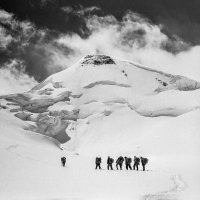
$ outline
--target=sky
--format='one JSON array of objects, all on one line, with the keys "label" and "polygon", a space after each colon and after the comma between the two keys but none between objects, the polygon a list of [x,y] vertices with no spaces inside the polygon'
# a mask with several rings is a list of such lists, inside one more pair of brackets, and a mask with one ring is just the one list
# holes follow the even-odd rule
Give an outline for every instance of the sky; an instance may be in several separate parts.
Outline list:
[{"label": "sky", "polygon": [[200,0],[108,0],[19,0],[15,1],[9,0],[0,0],[0,84],[4,86],[0,90],[0,94],[14,93],[27,91],[50,75],[70,66],[82,57],[88,54],[104,54],[119,58],[132,60],[157,69],[172,73],[184,75],[200,81],[200,11]]}]

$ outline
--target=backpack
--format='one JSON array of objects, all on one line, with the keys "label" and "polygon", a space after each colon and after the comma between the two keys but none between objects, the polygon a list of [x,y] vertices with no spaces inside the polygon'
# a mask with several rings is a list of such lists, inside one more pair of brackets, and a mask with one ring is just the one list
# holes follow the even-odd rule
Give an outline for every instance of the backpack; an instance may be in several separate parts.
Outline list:
[{"label": "backpack", "polygon": [[137,163],[140,163],[140,158],[137,157],[136,160]]},{"label": "backpack", "polygon": [[128,163],[131,163],[132,161],[132,159],[130,158],[128,158]]},{"label": "backpack", "polygon": [[123,163],[124,159],[121,155],[117,160],[116,163]]},{"label": "backpack", "polygon": [[66,162],[66,158],[64,157],[61,158],[62,162]]},{"label": "backpack", "polygon": [[116,163],[120,163],[120,156],[116,161]]},{"label": "backpack", "polygon": [[143,158],[141,159],[142,165],[146,165],[148,163],[148,159],[147,158]]},{"label": "backpack", "polygon": [[148,162],[148,159],[147,158],[143,158],[143,162],[145,166]]},{"label": "backpack", "polygon": [[96,163],[99,164],[101,163],[101,158],[99,157],[96,158]]},{"label": "backpack", "polygon": [[114,159],[112,158],[110,158],[110,163],[111,165],[114,161]]},{"label": "backpack", "polygon": [[123,163],[124,159],[121,155],[120,160],[120,162]]}]

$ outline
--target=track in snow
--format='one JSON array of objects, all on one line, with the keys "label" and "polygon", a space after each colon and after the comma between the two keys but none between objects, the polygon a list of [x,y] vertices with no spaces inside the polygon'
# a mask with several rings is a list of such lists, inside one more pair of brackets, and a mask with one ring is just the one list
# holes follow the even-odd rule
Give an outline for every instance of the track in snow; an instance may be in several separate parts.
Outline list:
[{"label": "track in snow", "polygon": [[187,184],[183,181],[182,177],[178,174],[172,177],[173,184],[173,188],[169,190],[164,191],[156,193],[157,194],[148,194],[143,197],[143,200],[177,200],[178,198],[177,196],[179,192],[182,192],[187,186]]}]

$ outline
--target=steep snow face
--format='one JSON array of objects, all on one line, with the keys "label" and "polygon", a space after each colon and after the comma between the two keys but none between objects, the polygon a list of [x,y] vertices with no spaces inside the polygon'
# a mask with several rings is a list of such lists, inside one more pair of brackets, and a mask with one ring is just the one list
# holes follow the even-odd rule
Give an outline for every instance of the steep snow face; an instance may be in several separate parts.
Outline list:
[{"label": "steep snow face", "polygon": [[94,119],[102,115],[103,119],[122,109],[128,110],[126,112],[136,113],[142,116],[148,117],[169,116],[177,116],[199,108],[200,106],[200,83],[182,76],[169,74],[159,71],[151,69],[136,63],[116,59],[103,55],[88,55],[69,68],[58,73],[52,75],[29,91],[22,94],[7,95],[2,97],[2,106],[15,114],[15,116],[23,120],[31,122],[30,129],[37,132],[56,138],[62,143],[67,141],[71,138],[66,133],[65,128],[69,132],[69,124],[77,120]]},{"label": "steep snow face", "polygon": [[99,84],[102,85],[115,85],[125,87],[132,87],[133,92],[141,94],[150,94],[154,92],[158,93],[165,90],[174,89],[185,91],[195,90],[200,88],[200,83],[182,76],[169,74],[151,69],[135,63],[113,59],[107,56],[99,55],[94,56],[87,56],[75,64],[71,67],[65,70],[55,74],[51,76],[34,88],[33,87],[33,91],[38,91],[40,95],[44,94],[51,95],[53,94],[58,95],[58,93],[63,91],[63,88],[76,94],[76,92],[81,93],[83,88],[90,88],[95,86]]}]

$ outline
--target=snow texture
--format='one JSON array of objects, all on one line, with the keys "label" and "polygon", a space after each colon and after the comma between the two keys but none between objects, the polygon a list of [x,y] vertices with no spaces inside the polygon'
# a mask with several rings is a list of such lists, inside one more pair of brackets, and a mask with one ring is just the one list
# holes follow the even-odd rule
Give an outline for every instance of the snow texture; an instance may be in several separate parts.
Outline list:
[{"label": "snow texture", "polygon": [[[154,70],[136,63],[116,59],[102,55],[90,55],[83,58],[68,69],[52,75],[29,91],[22,94],[13,94],[0,97],[0,156],[2,160],[0,167],[0,199],[112,199],[172,200],[176,199],[191,200],[198,200],[200,196],[199,188],[200,184],[199,160],[200,144],[200,137],[199,133],[200,127],[200,83],[183,76],[174,75]],[[141,156],[148,157],[147,171],[94,171],[95,157],[102,157],[102,167],[106,170],[106,160],[108,155],[116,159],[120,156]],[[61,167],[60,159],[63,155],[67,156],[67,168]],[[57,146],[63,149],[62,152]]]}]

